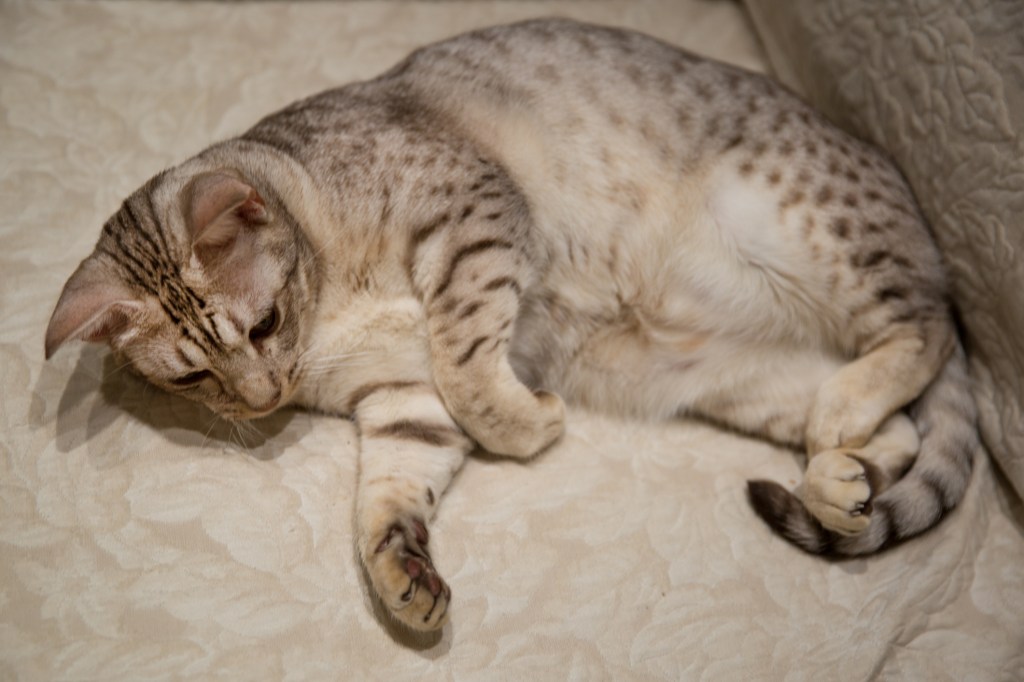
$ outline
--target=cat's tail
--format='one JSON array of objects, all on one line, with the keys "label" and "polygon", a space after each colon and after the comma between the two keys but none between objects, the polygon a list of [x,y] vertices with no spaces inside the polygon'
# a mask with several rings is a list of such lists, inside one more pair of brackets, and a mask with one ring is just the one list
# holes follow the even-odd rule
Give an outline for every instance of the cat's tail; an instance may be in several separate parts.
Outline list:
[{"label": "cat's tail", "polygon": [[851,556],[872,553],[912,537],[934,526],[962,499],[970,479],[974,455],[980,447],[976,428],[977,410],[971,394],[964,353],[958,345],[943,369],[907,411],[921,436],[919,454],[911,467],[902,478],[870,501],[871,523],[862,534],[846,536],[824,528],[797,497],[777,483],[761,480],[749,481],[748,491],[753,508],[775,531],[809,553]]}]

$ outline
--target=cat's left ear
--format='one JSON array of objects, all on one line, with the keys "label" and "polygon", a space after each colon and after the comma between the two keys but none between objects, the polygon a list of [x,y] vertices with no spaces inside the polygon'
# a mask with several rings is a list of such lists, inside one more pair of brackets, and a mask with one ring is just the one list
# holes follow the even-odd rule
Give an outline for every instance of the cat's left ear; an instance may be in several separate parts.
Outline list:
[{"label": "cat's left ear", "polygon": [[244,230],[268,223],[270,218],[264,200],[254,188],[240,179],[225,172],[209,172],[196,176],[186,188],[183,194],[183,210],[192,241],[193,251],[203,265],[208,266],[224,259],[232,252]]},{"label": "cat's left ear", "polygon": [[66,341],[74,339],[92,342],[112,342],[128,333],[144,317],[144,305],[124,284],[119,277],[97,258],[95,254],[82,262],[66,283],[49,323],[45,337],[45,356],[48,360]]}]

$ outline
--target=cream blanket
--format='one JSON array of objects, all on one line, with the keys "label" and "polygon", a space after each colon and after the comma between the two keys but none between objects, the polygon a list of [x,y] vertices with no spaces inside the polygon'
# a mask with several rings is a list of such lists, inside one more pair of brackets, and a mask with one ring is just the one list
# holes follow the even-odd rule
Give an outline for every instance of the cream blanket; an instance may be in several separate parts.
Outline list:
[{"label": "cream blanket", "polygon": [[69,347],[44,364],[41,335],[66,275],[91,249],[104,219],[145,178],[299,96],[381,71],[417,45],[473,27],[551,13],[639,28],[692,49],[761,70],[766,67],[738,5],[697,1],[623,2],[354,2],[338,4],[6,3],[0,5],[0,304],[0,680],[629,679],[1019,679],[1024,673],[1024,514],[985,461],[979,461],[969,494],[957,512],[927,536],[878,557],[835,564],[804,555],[770,534],[747,506],[745,479],[765,476],[794,485],[800,472],[791,453],[694,423],[643,424],[572,412],[566,440],[532,464],[474,458],[458,476],[432,527],[436,564],[455,590],[451,621],[436,640],[412,641],[382,624],[366,592],[351,540],[355,434],[351,423],[300,413],[283,414],[257,425],[258,431],[228,432],[197,407],[162,394],[119,371],[101,347]]}]

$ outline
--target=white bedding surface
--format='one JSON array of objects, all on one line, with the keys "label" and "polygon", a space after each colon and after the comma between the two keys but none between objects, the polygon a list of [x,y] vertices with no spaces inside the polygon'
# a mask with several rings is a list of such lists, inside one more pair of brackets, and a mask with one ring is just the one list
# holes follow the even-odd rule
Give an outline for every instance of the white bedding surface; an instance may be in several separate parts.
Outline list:
[{"label": "white bedding surface", "polygon": [[646,424],[571,412],[566,440],[529,465],[476,457],[460,472],[431,529],[435,561],[455,592],[451,621],[437,639],[413,640],[383,625],[367,594],[351,542],[355,431],[348,422],[301,413],[284,413],[257,425],[260,432],[231,433],[199,408],[157,392],[119,370],[102,347],[71,346],[44,364],[41,338],[63,280],[91,249],[103,222],[126,194],[157,171],[302,95],[381,71],[419,44],[477,26],[553,13],[639,28],[697,51],[761,70],[765,65],[739,7],[723,1],[613,2],[368,2],[248,5],[75,2],[0,5],[0,414],[0,679],[50,680],[309,679],[906,679],[1007,680],[1024,678],[1024,512],[981,460],[966,500],[936,531],[878,557],[833,563],[804,555],[770,534],[747,506],[744,480],[760,476],[795,484],[800,472],[791,453],[694,423]]}]

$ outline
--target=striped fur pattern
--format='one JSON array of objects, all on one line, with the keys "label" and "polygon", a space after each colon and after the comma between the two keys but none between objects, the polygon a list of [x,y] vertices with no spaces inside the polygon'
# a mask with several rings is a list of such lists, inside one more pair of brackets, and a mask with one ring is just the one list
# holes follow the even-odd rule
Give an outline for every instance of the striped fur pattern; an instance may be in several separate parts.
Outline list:
[{"label": "striped fur pattern", "polygon": [[642,35],[555,19],[487,29],[421,49],[383,76],[300,101],[147,182],[105,225],[97,247],[68,281],[47,331],[47,355],[70,339],[106,341],[152,383],[208,405],[227,419],[252,419],[288,404],[354,417],[361,433],[356,539],[371,585],[395,619],[416,630],[435,630],[446,620],[451,594],[431,559],[428,524],[453,476],[475,443],[504,456],[530,458],[557,440],[564,429],[564,400],[615,413],[663,418],[687,413],[808,452],[807,476],[796,492],[763,480],[749,484],[753,508],[782,535],[809,552],[849,555],[874,551],[932,527],[963,496],[977,442],[965,364],[951,321],[941,260],[904,180],[880,152],[836,129],[771,80],[688,54]]}]

